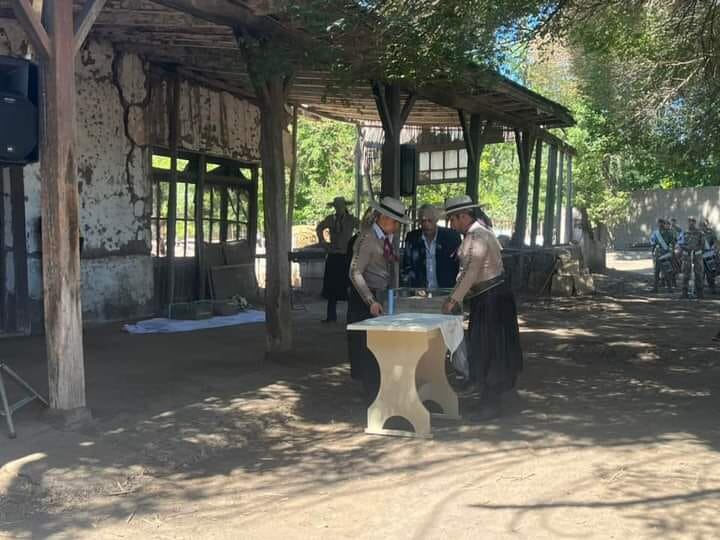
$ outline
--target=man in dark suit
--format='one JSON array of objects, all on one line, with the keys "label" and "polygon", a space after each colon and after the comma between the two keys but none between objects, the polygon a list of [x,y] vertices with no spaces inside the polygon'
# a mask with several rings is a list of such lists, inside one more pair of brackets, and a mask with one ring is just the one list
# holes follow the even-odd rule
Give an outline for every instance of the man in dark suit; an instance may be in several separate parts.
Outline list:
[{"label": "man in dark suit", "polygon": [[437,226],[437,222],[440,215],[439,211],[431,205],[425,204],[419,210],[418,215],[420,228],[406,234],[403,258],[402,273],[402,282],[404,286],[429,289],[446,288],[455,287],[459,266],[456,253],[461,243],[461,238],[459,234],[451,229]]}]

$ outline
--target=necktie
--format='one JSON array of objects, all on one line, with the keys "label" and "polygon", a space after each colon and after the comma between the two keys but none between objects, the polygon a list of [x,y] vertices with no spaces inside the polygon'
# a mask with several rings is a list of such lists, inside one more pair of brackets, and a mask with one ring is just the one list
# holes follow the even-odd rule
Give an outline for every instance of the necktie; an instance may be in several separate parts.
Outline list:
[{"label": "necktie", "polygon": [[398,260],[395,255],[392,243],[389,237],[386,236],[384,240],[384,247],[383,252],[384,258],[388,261],[396,262]]}]

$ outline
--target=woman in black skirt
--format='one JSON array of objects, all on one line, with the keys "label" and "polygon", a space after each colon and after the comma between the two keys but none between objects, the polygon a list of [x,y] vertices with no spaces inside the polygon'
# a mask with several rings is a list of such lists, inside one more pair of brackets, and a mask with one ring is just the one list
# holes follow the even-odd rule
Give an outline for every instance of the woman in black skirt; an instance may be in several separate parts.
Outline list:
[{"label": "woman in black skirt", "polygon": [[520,344],[516,304],[513,294],[505,280],[500,244],[492,231],[476,219],[476,206],[468,195],[446,200],[445,209],[451,227],[465,236],[458,253],[461,267],[456,286],[443,307],[443,314],[457,311],[465,299],[470,301],[469,358],[471,379],[482,389],[481,409],[475,417],[481,421],[499,416],[502,394],[515,388],[517,377],[523,367],[523,358]]}]

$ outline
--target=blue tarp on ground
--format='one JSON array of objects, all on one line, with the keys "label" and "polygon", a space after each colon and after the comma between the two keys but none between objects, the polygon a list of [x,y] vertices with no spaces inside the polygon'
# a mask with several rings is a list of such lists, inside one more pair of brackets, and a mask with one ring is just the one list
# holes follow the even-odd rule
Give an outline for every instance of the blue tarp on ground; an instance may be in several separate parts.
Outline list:
[{"label": "blue tarp on ground", "polygon": [[219,316],[208,319],[200,320],[176,320],[164,318],[158,318],[141,321],[136,324],[127,324],[123,326],[123,331],[134,334],[171,333],[184,332],[248,324],[260,323],[265,322],[265,312],[254,310],[249,310],[235,315],[227,316]]}]

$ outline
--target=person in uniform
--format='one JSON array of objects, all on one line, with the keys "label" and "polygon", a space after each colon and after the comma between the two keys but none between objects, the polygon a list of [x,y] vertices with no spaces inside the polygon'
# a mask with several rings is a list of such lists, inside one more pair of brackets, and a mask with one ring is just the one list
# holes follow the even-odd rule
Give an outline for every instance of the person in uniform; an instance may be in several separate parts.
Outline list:
[{"label": "person in uniform", "polygon": [[464,300],[469,300],[470,308],[469,335],[469,350],[470,378],[481,390],[481,408],[475,418],[481,421],[499,416],[502,395],[513,390],[523,366],[523,361],[514,295],[505,279],[501,247],[493,232],[478,220],[476,211],[478,207],[468,195],[446,199],[445,209],[449,222],[453,229],[465,236],[458,252],[460,263],[460,270],[455,288],[442,307],[442,311],[447,314],[457,312],[461,307]]},{"label": "person in uniform", "polygon": [[697,226],[697,222],[693,216],[688,219],[688,229],[681,233],[678,241],[678,245],[681,250],[682,256],[682,269],[683,277],[682,298],[689,298],[689,289],[690,273],[694,274],[695,295],[700,299],[704,298],[703,285],[703,262],[702,257],[704,242],[703,233]]},{"label": "person in uniform", "polygon": [[674,236],[670,229],[669,224],[661,217],[658,221],[658,227],[653,232],[650,237],[654,267],[654,279],[653,292],[657,294],[661,275],[667,287],[669,292],[672,292],[673,282],[672,259],[675,246]]},{"label": "person in uniform", "polygon": [[445,227],[438,227],[437,223],[439,216],[438,209],[431,205],[427,204],[420,207],[418,214],[420,228],[409,232],[405,238],[401,279],[404,286],[429,289],[452,288],[456,281],[459,267],[456,256],[457,251],[461,243],[460,235],[453,230]]},{"label": "person in uniform", "polygon": [[683,231],[681,227],[677,224],[677,222],[676,218],[672,217],[670,219],[670,229],[675,238],[675,242],[677,243]]},{"label": "person in uniform", "polygon": [[720,269],[720,256],[718,255],[717,236],[715,231],[706,218],[701,223],[701,230],[703,234],[704,241],[703,252],[704,267],[707,284],[710,290],[711,294],[717,294],[717,290],[715,281]]},{"label": "person in uniform", "polygon": [[[349,270],[350,287],[348,305],[348,324],[379,316],[385,312],[381,301],[386,297],[387,289],[393,286],[394,266],[399,260],[393,245],[393,238],[401,223],[409,224],[410,220],[405,217],[406,209],[402,201],[389,197],[383,197],[380,202],[371,204],[374,211],[373,224],[359,235],[353,246],[353,253]],[[379,391],[380,375],[377,361],[367,347],[365,332],[352,331],[347,334],[351,365],[351,373],[362,379],[365,388],[366,396],[371,404]]]},{"label": "person in uniform", "polygon": [[[335,322],[337,318],[337,302],[347,300],[348,277],[347,279],[346,252],[348,243],[359,223],[357,219],[347,211],[348,202],[342,197],[337,197],[327,206],[335,208],[335,213],[328,216],[317,225],[316,231],[319,242],[327,251],[323,281],[322,295],[327,301],[326,317],[322,322]],[[329,232],[330,241],[325,240],[325,231]]]}]

